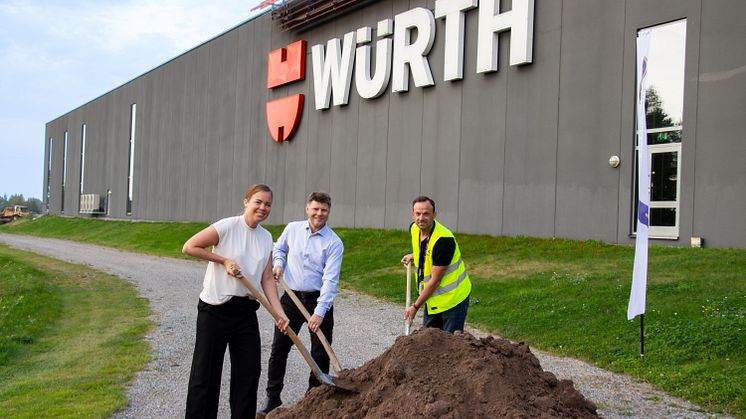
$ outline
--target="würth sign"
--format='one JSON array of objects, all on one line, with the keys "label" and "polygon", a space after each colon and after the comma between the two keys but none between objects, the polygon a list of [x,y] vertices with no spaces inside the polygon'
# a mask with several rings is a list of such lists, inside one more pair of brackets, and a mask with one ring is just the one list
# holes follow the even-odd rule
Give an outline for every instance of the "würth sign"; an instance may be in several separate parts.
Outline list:
[{"label": "w\u00fcrth sign", "polygon": [[[342,40],[335,38],[311,48],[315,110],[348,104],[353,75],[358,96],[364,99],[373,99],[382,95],[391,83],[391,92],[406,92],[409,88],[410,74],[416,88],[435,85],[428,59],[436,34],[435,19],[445,19],[444,66],[443,81],[462,79],[465,23],[465,12],[478,7],[478,0],[436,0],[434,11],[419,7],[378,22],[376,29],[375,68],[371,70],[372,28],[367,26],[345,34]],[[477,74],[498,71],[498,33],[510,30],[510,66],[532,63],[534,0],[513,0],[512,11],[499,12],[499,0],[486,0],[479,6],[476,69]],[[305,79],[306,41],[301,40],[269,53],[267,87],[271,89]],[[267,123],[272,136],[277,142],[287,141],[292,137],[301,119],[304,95],[298,94],[267,102]],[[416,33],[416,39],[412,42],[412,33]]]}]

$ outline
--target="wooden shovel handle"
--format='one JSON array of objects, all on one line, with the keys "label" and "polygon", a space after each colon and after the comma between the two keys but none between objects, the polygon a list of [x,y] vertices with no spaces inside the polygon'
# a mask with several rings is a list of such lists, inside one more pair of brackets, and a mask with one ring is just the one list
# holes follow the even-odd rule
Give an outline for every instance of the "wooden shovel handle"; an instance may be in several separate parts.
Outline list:
[{"label": "wooden shovel handle", "polygon": [[[406,264],[406,301],[405,310],[410,306],[411,302],[411,261]],[[411,327],[411,322],[405,319],[405,336],[410,335]]]},{"label": "wooden shovel handle", "polygon": [[[330,359],[334,370],[338,375],[342,369],[335,354],[334,353],[328,341],[320,328],[315,332]],[[278,281],[282,287],[292,300],[301,312],[307,321],[310,321],[310,314],[296,295],[289,287],[282,277],[281,275]]]},{"label": "wooden shovel handle", "polygon": [[[318,380],[325,383],[327,380],[323,373],[320,369],[317,363],[313,359],[303,344],[290,327],[287,327],[287,334],[296,346]],[[245,277],[242,276],[237,278],[270,314],[277,322],[282,317],[272,308],[270,304],[265,298]]]}]

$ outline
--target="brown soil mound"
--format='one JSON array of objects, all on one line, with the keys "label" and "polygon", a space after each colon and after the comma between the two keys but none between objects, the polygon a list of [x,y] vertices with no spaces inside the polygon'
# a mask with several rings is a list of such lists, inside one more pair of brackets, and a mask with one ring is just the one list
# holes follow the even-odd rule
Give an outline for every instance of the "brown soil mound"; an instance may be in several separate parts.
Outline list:
[{"label": "brown soil mound", "polygon": [[394,345],[380,356],[353,370],[344,370],[340,376],[341,381],[354,382],[360,393],[352,393],[330,386],[321,386],[310,391],[301,401],[289,408],[279,408],[269,414],[266,418],[414,418],[418,417],[437,418],[557,417],[584,418],[596,417],[596,406],[573,388],[572,380],[559,380],[551,373],[543,371],[538,360],[524,343],[514,344],[506,340],[489,337],[478,339],[469,334],[451,334],[435,329],[419,329],[410,336],[397,338]]}]

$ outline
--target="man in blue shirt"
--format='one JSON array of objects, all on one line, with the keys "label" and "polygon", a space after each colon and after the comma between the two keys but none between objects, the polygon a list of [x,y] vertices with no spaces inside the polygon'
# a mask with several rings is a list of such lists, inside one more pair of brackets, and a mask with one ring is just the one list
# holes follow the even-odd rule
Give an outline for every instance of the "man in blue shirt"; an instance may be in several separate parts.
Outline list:
[{"label": "man in blue shirt", "polygon": [[[331,199],[327,193],[313,191],[308,198],[305,209],[308,219],[289,223],[275,244],[273,251],[273,274],[277,280],[283,275],[288,286],[297,296],[311,315],[308,326],[311,331],[311,355],[323,372],[328,373],[330,362],[329,358],[315,333],[320,329],[328,341],[332,343],[333,317],[333,303],[336,295],[344,248],[343,243],[330,227],[326,225],[330,211]],[[293,344],[288,336],[275,329],[268,369],[267,404],[261,412],[268,413],[282,404],[281,397],[288,354]],[[286,292],[281,298],[281,304],[289,320],[289,326],[297,333],[306,320]],[[309,379],[309,389],[321,384],[311,372]]]}]

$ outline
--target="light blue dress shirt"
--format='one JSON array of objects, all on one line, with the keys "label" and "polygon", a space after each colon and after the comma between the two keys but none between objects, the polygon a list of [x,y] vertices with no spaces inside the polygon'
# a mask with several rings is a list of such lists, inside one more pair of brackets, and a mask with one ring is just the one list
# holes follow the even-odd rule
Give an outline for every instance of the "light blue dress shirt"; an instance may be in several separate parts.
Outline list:
[{"label": "light blue dress shirt", "polygon": [[292,290],[308,292],[321,291],[314,313],[323,317],[333,304],[337,291],[344,247],[341,240],[328,225],[312,234],[308,220],[289,223],[274,245],[273,252],[273,266],[281,266],[284,270],[284,280]]}]

